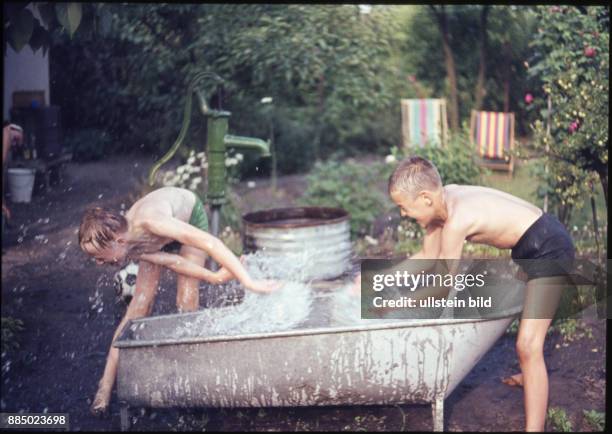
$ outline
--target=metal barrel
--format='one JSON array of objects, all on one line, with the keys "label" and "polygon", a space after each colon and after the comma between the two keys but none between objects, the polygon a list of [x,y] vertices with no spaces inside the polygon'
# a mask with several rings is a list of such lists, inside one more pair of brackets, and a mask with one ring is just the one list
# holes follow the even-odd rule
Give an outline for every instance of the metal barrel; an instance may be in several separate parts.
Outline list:
[{"label": "metal barrel", "polygon": [[306,207],[268,209],[243,215],[243,245],[246,253],[262,250],[268,255],[281,257],[286,259],[294,258],[304,264],[300,280],[305,281],[329,279],[335,278],[346,272],[350,267],[351,250],[349,213],[344,210],[337,208]]}]

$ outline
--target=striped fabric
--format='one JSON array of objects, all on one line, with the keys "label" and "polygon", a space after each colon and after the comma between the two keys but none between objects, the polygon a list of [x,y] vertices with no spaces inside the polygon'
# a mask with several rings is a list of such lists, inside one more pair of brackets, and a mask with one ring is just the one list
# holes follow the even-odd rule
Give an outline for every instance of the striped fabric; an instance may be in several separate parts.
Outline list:
[{"label": "striped fabric", "polygon": [[481,111],[479,112],[474,112],[475,122],[473,132],[473,138],[480,156],[489,159],[499,159],[510,160],[508,153],[512,147],[514,124],[514,113],[492,112]]},{"label": "striped fabric", "polygon": [[441,99],[401,99],[402,123],[402,135],[405,146],[416,146],[421,147],[428,143],[439,146],[444,142],[444,130],[446,123],[444,118],[446,113],[445,106],[445,100]]}]

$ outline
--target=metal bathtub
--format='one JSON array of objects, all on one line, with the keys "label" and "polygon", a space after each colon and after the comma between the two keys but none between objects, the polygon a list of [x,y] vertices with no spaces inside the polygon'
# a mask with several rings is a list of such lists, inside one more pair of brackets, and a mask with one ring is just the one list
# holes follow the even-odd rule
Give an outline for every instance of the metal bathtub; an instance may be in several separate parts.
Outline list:
[{"label": "metal bathtub", "polygon": [[128,428],[128,406],[160,408],[177,407],[258,407],[360,405],[380,405],[410,403],[432,403],[433,430],[443,431],[443,402],[504,332],[521,310],[521,306],[514,305],[490,319],[418,319],[361,321],[358,325],[342,326],[330,324],[276,332],[176,339],[168,338],[170,331],[202,312],[166,315],[134,320],[129,323],[114,345],[120,349],[117,383],[117,392],[121,405],[122,430]]}]

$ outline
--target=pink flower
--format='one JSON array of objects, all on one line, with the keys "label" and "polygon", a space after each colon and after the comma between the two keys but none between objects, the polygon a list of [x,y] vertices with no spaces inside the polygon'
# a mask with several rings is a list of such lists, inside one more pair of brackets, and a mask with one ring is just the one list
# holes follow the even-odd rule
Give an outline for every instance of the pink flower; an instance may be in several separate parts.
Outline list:
[{"label": "pink flower", "polygon": [[413,83],[416,82],[416,76],[412,74],[408,76],[409,81]]},{"label": "pink flower", "polygon": [[579,123],[578,121],[575,121],[571,123],[568,129],[571,134],[575,133],[578,129],[580,124]]},{"label": "pink flower", "polygon": [[586,47],[584,50],[584,55],[587,57],[591,58],[595,56],[596,55],[596,51],[594,48],[590,47]]},{"label": "pink flower", "polygon": [[525,102],[528,104],[530,104],[533,100],[534,99],[531,93],[527,93],[524,98]]}]

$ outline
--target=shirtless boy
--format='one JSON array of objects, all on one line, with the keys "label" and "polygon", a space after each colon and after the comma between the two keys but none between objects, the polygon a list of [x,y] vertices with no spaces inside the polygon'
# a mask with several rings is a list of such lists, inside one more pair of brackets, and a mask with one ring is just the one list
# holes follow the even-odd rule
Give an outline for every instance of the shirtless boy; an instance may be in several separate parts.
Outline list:
[{"label": "shirtless boy", "polygon": [[[94,208],[85,212],[79,231],[79,243],[82,250],[94,258],[98,264],[108,264],[121,265],[130,260],[137,260],[139,264],[135,293],[113,337],[114,341],[128,320],[149,315],[153,305],[162,266],[177,273],[177,293],[176,304],[179,312],[196,311],[199,306],[199,294],[198,285],[200,280],[218,284],[236,278],[248,289],[257,292],[268,292],[276,290],[280,286],[279,282],[252,279],[238,258],[217,238],[208,233],[208,223],[202,202],[192,191],[174,187],[164,187],[150,193],[134,203],[124,216],[99,208]],[[101,414],[107,411],[117,371],[118,349],[111,345],[104,372],[91,408],[93,414]],[[203,267],[208,254],[223,267],[215,273]],[[162,247],[175,241],[183,244],[178,255],[161,251]]]},{"label": "shirtless boy", "polygon": [[[401,162],[389,178],[388,188],[391,199],[399,207],[401,216],[414,219],[425,231],[422,249],[409,258],[414,259],[460,259],[465,241],[489,245],[501,249],[512,249],[512,259],[541,259],[558,261],[566,271],[572,266],[574,258],[574,245],[566,229],[554,216],[519,198],[494,189],[476,186],[450,185],[443,186],[438,171],[432,163],[425,159],[414,156]],[[526,296],[516,344],[521,373],[511,377],[503,382],[524,386],[526,431],[544,431],[548,397],[548,378],[543,353],[544,339],[566,281],[559,271],[542,266],[542,261],[526,261],[527,265],[520,264],[527,276]],[[535,313],[543,307],[549,311]],[[360,285],[360,275],[356,282]]]}]

